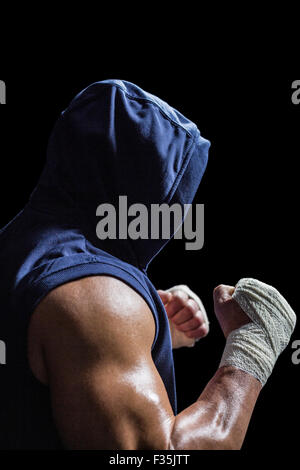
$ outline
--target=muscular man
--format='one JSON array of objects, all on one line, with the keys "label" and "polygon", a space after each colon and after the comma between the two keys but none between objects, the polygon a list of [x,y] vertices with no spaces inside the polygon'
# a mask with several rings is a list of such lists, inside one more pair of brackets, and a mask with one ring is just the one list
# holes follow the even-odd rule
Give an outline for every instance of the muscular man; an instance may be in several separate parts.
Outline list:
[{"label": "muscular man", "polygon": [[[46,167],[25,209],[0,232],[0,330],[7,347],[7,364],[1,368],[1,390],[0,411],[1,425],[0,448],[8,449],[239,449],[244,439],[254,405],[262,387],[270,375],[278,356],[287,345],[295,324],[295,317],[290,307],[275,289],[251,279],[241,280],[236,287],[220,286],[214,291],[215,312],[227,340],[220,367],[197,401],[177,415],[176,393],[172,347],[189,346],[209,332],[205,311],[188,290],[181,287],[167,291],[157,291],[147,276],[147,267],[166,242],[162,237],[151,239],[128,239],[123,235],[99,240],[96,233],[96,209],[101,202],[116,205],[119,195],[126,195],[131,206],[138,202],[150,209],[151,204],[191,204],[206,166],[209,145],[193,123],[163,101],[128,82],[109,80],[93,84],[77,96],[58,120],[49,143]],[[174,234],[178,227],[173,220],[170,233]]]},{"label": "muscular man", "polygon": [[[118,280],[107,277],[93,277],[64,285],[51,292],[39,305],[32,319],[29,338],[31,367],[37,378],[50,387],[55,420],[65,447],[72,449],[239,449],[242,445],[254,406],[261,389],[261,384],[256,378],[236,368],[228,366],[218,370],[197,401],[175,417],[165,389],[151,357],[151,348],[155,334],[155,324],[149,307],[133,290]],[[220,286],[214,292],[216,313],[226,336],[233,330],[249,322],[249,318],[231,298],[232,287]],[[174,321],[186,315],[187,321],[180,324],[179,328],[189,337],[199,337],[206,332],[201,329],[201,318],[192,315],[195,306],[188,304],[181,291],[168,301],[167,308]],[[164,299],[166,294],[160,293]]]}]

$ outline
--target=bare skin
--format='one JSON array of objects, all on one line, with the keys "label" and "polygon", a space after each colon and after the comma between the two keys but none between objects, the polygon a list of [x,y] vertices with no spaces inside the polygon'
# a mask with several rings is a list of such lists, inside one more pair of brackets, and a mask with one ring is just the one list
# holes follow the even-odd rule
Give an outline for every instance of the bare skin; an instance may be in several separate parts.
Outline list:
[{"label": "bare skin", "polygon": [[177,349],[183,347],[194,346],[197,340],[207,336],[208,330],[204,323],[204,319],[201,310],[196,302],[188,297],[187,293],[181,290],[177,290],[172,293],[160,290],[158,292],[165,307],[169,321],[173,349]]},{"label": "bare skin", "polygon": [[[151,449],[190,449],[241,449],[253,409],[261,389],[260,383],[250,375],[233,367],[225,367],[218,370],[197,401],[175,417],[172,410],[164,385],[151,357],[151,348],[155,334],[155,325],[152,313],[143,299],[133,290],[117,279],[100,276],[87,278],[63,285],[49,293],[33,313],[30,325],[28,341],[30,366],[37,379],[50,387],[54,418],[64,446],[69,449],[126,449],[130,450]],[[214,290],[215,312],[225,335],[246,323],[250,320],[231,298],[232,287],[221,286]]]}]

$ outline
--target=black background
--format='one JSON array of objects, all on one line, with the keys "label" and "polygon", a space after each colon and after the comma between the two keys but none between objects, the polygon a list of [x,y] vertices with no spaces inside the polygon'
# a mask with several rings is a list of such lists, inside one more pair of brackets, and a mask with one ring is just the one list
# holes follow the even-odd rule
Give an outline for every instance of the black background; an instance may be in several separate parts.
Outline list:
[{"label": "black background", "polygon": [[[224,345],[222,333],[214,317],[212,299],[213,288],[221,283],[234,285],[241,277],[254,277],[277,287],[297,312],[299,287],[298,226],[298,199],[299,189],[298,172],[300,107],[291,103],[291,84],[296,77],[285,79],[266,74],[243,74],[229,68],[218,74],[205,72],[198,67],[180,67],[176,73],[166,67],[158,67],[153,58],[149,58],[148,64],[105,61],[100,58],[83,67],[65,60],[63,67],[52,58],[51,64],[40,66],[38,61],[20,69],[0,69],[0,79],[5,81],[7,86],[7,105],[0,106],[1,132],[0,148],[1,174],[0,197],[1,203],[0,226],[4,225],[23,207],[36,183],[44,163],[48,138],[56,119],[75,94],[92,82],[110,78],[118,78],[130,81],[165,100],[196,123],[204,136],[212,142],[208,166],[194,203],[205,203],[205,241],[203,249],[197,252],[184,250],[184,241],[173,240],[153,262],[148,273],[156,288],[166,288],[179,283],[186,283],[201,296],[211,320],[211,331],[208,337],[200,341],[195,348],[175,351],[175,357],[179,411],[195,401],[217,368]],[[291,359],[293,352],[290,345],[279,360],[272,376],[262,393],[255,410],[244,445],[244,451],[271,450],[291,450],[297,448],[298,433],[297,426],[300,416],[300,404],[298,398],[298,382],[300,366],[293,365]],[[300,339],[299,325],[292,339]]]}]

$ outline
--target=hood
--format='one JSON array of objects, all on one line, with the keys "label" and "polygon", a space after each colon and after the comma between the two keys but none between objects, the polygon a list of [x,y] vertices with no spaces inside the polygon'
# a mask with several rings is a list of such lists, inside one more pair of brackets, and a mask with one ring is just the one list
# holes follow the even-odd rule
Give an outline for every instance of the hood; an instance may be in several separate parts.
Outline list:
[{"label": "hood", "polygon": [[[31,196],[29,204],[35,208],[67,222],[71,220],[83,231],[86,238],[96,247],[104,250],[144,270],[151,260],[167,242],[167,240],[130,240],[100,240],[96,235],[96,227],[99,219],[96,215],[96,209],[100,204],[109,203],[118,208],[119,196],[127,196],[127,206],[137,203],[143,204],[148,207],[152,204],[172,203],[188,204],[192,202],[207,164],[209,142],[202,137],[195,124],[165,102],[129,82],[118,80],[107,80],[93,83],[76,96],[59,118],[55,126],[48,145],[47,162],[36,189]],[[171,237],[175,228],[171,229]]]}]

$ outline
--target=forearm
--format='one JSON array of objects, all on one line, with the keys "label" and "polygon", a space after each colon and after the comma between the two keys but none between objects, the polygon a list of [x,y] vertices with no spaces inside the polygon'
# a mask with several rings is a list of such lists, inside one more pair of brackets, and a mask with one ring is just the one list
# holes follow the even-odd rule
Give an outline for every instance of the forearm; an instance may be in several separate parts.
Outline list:
[{"label": "forearm", "polygon": [[[232,367],[225,367],[217,371],[196,402],[176,416],[171,413],[172,409],[167,409],[163,397],[158,401],[159,396],[151,387],[151,382],[146,382],[147,387],[145,389],[145,374],[143,374],[143,390],[138,391],[140,380],[139,371],[133,372],[128,376],[123,374],[122,381],[112,378],[107,382],[97,374],[77,387],[75,382],[75,391],[69,393],[76,402],[71,414],[66,412],[65,400],[60,406],[61,400],[54,402],[56,421],[65,446],[69,449],[165,450],[215,450],[240,449],[243,443],[252,413],[261,388],[260,383],[251,375]],[[119,389],[118,400],[114,395],[114,391]],[[130,383],[136,384],[133,390]]]},{"label": "forearm", "polygon": [[202,450],[215,449],[240,449],[243,443],[255,404],[262,387],[260,383],[252,376],[240,370],[233,367],[225,367],[218,370],[197,401],[178,415],[175,420],[170,440],[170,449],[177,449]]}]

